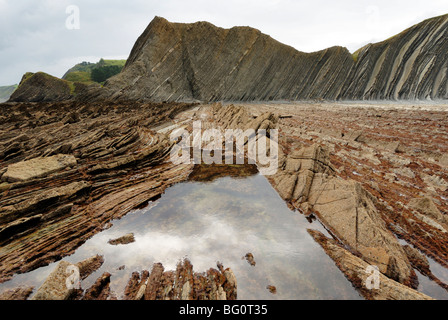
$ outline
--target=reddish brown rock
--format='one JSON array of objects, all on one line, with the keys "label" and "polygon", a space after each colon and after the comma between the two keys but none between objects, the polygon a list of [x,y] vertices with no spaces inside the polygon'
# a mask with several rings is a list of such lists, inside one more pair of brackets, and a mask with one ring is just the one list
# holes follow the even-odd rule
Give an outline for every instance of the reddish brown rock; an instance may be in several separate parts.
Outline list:
[{"label": "reddish brown rock", "polygon": [[5,291],[0,294],[0,300],[27,300],[28,298],[32,293],[34,289],[34,287],[21,287],[17,288],[8,290]]},{"label": "reddish brown rock", "polygon": [[111,297],[110,286],[110,282],[111,274],[106,272],[102,274],[102,276],[98,278],[94,284],[88,289],[86,291],[82,299],[85,300],[109,300]]},{"label": "reddish brown rock", "polygon": [[277,292],[277,290],[275,286],[269,285],[268,284],[267,288],[271,294],[276,294]]},{"label": "reddish brown rock", "polygon": [[218,270],[214,269],[210,269],[203,273],[198,273],[193,271],[193,267],[188,259],[178,263],[175,271],[165,271],[163,265],[159,263],[154,264],[150,273],[144,270],[141,275],[135,271],[132,275],[125,290],[125,295],[124,299],[129,300],[228,300],[235,300],[237,297],[237,284],[235,276],[231,269],[224,269],[222,265],[218,265]]},{"label": "reddish brown rock", "polygon": [[130,233],[118,238],[109,240],[108,243],[112,245],[123,245],[135,242],[134,234],[132,233]]},{"label": "reddish brown rock", "polygon": [[433,300],[432,298],[391,279],[379,272],[376,275],[369,264],[337,244],[335,240],[327,238],[319,231],[309,230],[310,235],[322,246],[325,251],[335,262],[339,268],[365,298],[371,300]]},{"label": "reddish brown rock", "polygon": [[255,259],[254,261],[254,257],[252,253],[247,253],[244,258],[246,259],[251,266],[255,266],[256,264]]}]

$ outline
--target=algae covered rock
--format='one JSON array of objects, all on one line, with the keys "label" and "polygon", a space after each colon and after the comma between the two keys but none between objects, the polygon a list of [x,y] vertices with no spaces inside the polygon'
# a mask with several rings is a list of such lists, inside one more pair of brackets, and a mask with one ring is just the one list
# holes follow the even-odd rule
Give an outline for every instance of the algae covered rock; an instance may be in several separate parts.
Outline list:
[{"label": "algae covered rock", "polygon": [[24,75],[17,89],[12,94],[8,102],[48,102],[63,101],[72,99],[77,93],[86,88],[85,84],[63,80],[45,73],[43,72],[31,73],[29,72]]}]

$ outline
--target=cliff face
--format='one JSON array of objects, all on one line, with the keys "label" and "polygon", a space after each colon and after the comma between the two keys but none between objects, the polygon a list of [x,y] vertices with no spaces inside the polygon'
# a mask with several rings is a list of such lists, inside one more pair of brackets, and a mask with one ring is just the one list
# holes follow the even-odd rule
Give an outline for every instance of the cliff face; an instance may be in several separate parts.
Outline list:
[{"label": "cliff face", "polygon": [[429,19],[404,31],[396,36],[382,42],[368,45],[359,50],[357,60],[346,79],[343,92],[338,98],[347,99],[429,99],[442,99],[447,98],[447,89],[448,57],[446,53],[448,49],[448,15]]},{"label": "cliff face", "polygon": [[335,47],[311,54],[303,53],[278,42],[257,30],[247,27],[235,27],[231,29],[222,29],[205,22],[190,24],[171,23],[164,19],[156,17],[137,41],[122,73],[110,79],[105,86],[109,91],[109,97],[125,99],[162,100],[200,100],[204,101],[233,100],[249,101],[254,100],[307,99],[319,98],[332,99],[338,96],[342,87],[338,79],[349,73],[353,64],[353,59],[347,49],[340,47]]},{"label": "cliff face", "polygon": [[[82,101],[116,100],[150,101],[154,102],[169,101],[250,101],[323,99],[327,100],[430,99],[448,99],[448,15],[426,20],[385,41],[365,46],[352,55],[345,47],[334,47],[312,53],[304,53],[281,43],[255,29],[247,27],[220,28],[206,22],[199,22],[191,24],[171,23],[159,16],[154,19],[136,42],[122,72],[106,81],[104,87],[87,87],[76,91],[76,99]],[[35,77],[19,87],[10,101],[52,101],[73,98],[65,84],[60,81],[51,81],[51,87],[47,78]]]},{"label": "cliff face", "polygon": [[106,89],[99,96],[103,98],[159,101],[198,100],[204,101],[235,100],[239,101],[328,99],[332,100],[445,98],[447,94],[447,81],[448,15],[427,20],[414,26],[394,37],[377,44],[371,44],[359,50],[356,57],[350,54],[346,48],[334,47],[314,53],[304,53],[278,42],[257,30],[249,27],[219,28],[205,22],[190,24],[171,23],[159,16],[154,19],[137,41],[122,73],[110,79],[105,85]]},{"label": "cliff face", "polygon": [[57,78],[42,72],[35,73],[26,73],[23,77],[17,89],[11,94],[9,101],[12,102],[52,102],[69,100],[75,97],[76,94],[83,91],[87,88],[87,85],[81,83],[68,81]]}]

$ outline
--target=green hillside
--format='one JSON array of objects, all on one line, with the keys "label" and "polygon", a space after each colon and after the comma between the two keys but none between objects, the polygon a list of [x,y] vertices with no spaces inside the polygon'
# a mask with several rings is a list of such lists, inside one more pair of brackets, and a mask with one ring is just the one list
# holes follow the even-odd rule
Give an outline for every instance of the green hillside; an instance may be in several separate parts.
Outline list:
[{"label": "green hillside", "polygon": [[102,59],[97,63],[83,62],[76,65],[66,72],[62,78],[62,79],[75,82],[88,83],[102,83],[111,77],[119,73],[120,73],[126,62],[126,60],[106,60]]},{"label": "green hillside", "polygon": [[11,95],[18,86],[19,85],[13,85],[9,86],[0,86],[0,102],[4,102],[8,100]]}]

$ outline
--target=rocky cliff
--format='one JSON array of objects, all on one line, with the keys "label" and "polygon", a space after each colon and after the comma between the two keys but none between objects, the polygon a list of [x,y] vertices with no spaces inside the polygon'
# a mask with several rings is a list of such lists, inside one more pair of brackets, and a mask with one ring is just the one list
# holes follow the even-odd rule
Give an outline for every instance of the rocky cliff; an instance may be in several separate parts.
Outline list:
[{"label": "rocky cliff", "polygon": [[[383,42],[367,45],[352,54],[344,47],[334,47],[312,53],[304,53],[277,41],[255,29],[248,27],[220,28],[206,22],[199,22],[190,24],[172,23],[157,16],[137,40],[122,72],[106,81],[104,87],[84,87],[75,98],[82,101],[102,100],[165,101],[239,101],[306,100],[320,99],[331,100],[359,100],[444,99],[448,97],[448,57],[446,53],[448,46],[448,14],[424,21]],[[55,92],[58,99],[74,98],[66,87],[59,89],[27,81],[13,96],[11,101],[37,101],[35,91],[39,88],[38,101],[54,101]]]},{"label": "rocky cliff", "polygon": [[447,94],[447,57],[444,53],[448,46],[448,15],[424,21],[383,42],[367,45],[352,55],[345,47],[335,47],[312,53],[304,53],[281,43],[255,29],[247,27],[238,27],[223,29],[206,22],[200,22],[191,24],[171,23],[159,16],[154,19],[137,41],[122,73],[110,79],[99,96],[104,98],[161,101],[193,100],[210,101],[302,100],[315,99],[339,100],[380,99],[444,99]]},{"label": "rocky cliff", "polygon": [[336,47],[310,54],[300,52],[291,47],[284,45],[255,29],[247,27],[236,27],[226,30],[205,22],[190,24],[171,23],[162,18],[156,17],[137,41],[131,53],[123,72],[119,75],[110,79],[105,86],[109,92],[109,96],[115,98],[154,100],[199,100],[204,101],[227,100],[263,100],[327,98],[331,99],[337,96],[341,88],[338,78],[345,78],[352,66],[353,60],[347,49]]},{"label": "rocky cliff", "polygon": [[38,72],[36,73],[26,73],[23,77],[17,89],[12,94],[9,100],[11,102],[52,102],[63,101],[72,99],[80,92],[84,91],[88,86],[79,82],[73,82],[60,79],[52,76],[43,72]]},{"label": "rocky cliff", "polygon": [[448,57],[446,53],[448,48],[448,15],[438,17],[426,20],[414,26],[391,38],[379,43],[367,45],[356,53],[357,59],[345,81],[342,92],[338,97],[344,99],[364,99],[368,100],[383,99],[443,99],[447,98],[448,85],[447,80]]}]

